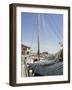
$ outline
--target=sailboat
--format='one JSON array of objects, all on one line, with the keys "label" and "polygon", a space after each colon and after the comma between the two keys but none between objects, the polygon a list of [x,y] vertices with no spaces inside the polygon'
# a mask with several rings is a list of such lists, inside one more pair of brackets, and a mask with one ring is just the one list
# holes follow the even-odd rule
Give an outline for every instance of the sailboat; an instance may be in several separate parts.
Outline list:
[{"label": "sailboat", "polygon": [[43,60],[41,60],[40,55],[40,28],[41,30],[40,25],[40,16],[41,18],[40,14],[37,14],[37,49],[38,47],[37,52],[37,58],[33,60],[36,62],[37,62],[42,65],[46,65],[54,63],[54,59],[53,61],[51,60],[52,61],[45,60],[43,57]]},{"label": "sailboat", "polygon": [[[44,60],[46,59],[42,60],[41,61],[40,54],[40,33],[39,35],[40,29],[40,14],[37,14],[37,45],[38,49],[37,54],[38,58],[34,60],[36,62],[34,63],[29,63],[28,66],[29,64],[29,69],[33,71],[31,72],[34,73],[34,76],[39,76],[52,75],[62,75],[63,73],[63,63],[61,62],[56,63],[55,60]],[[60,70],[61,72],[62,73],[59,72]],[[57,64],[58,64],[58,65],[57,66]],[[59,69],[59,67],[60,67],[60,68]]]}]

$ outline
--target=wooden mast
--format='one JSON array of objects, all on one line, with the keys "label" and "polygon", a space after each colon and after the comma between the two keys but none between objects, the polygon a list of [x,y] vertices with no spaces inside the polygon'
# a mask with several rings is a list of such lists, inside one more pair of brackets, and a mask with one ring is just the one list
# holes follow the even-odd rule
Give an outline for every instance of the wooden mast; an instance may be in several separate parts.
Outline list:
[{"label": "wooden mast", "polygon": [[38,46],[38,59],[40,62],[40,42],[39,37],[40,25],[40,14],[38,14],[37,17],[37,34]]}]

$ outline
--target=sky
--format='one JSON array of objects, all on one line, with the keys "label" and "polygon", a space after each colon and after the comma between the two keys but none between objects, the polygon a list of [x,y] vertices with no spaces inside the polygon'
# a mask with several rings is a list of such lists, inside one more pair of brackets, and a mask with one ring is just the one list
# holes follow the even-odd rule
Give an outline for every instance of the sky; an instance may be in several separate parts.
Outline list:
[{"label": "sky", "polygon": [[50,14],[40,13],[28,13],[22,12],[21,15],[21,42],[26,45],[31,47],[32,50],[36,52],[37,52],[38,47],[37,49],[38,44],[37,41],[37,37],[38,33],[37,30],[39,31],[39,35],[40,47],[40,52],[43,52],[48,51],[50,53],[56,53],[60,48],[59,42],[63,42],[63,15],[61,14],[52,14],[48,13]]}]

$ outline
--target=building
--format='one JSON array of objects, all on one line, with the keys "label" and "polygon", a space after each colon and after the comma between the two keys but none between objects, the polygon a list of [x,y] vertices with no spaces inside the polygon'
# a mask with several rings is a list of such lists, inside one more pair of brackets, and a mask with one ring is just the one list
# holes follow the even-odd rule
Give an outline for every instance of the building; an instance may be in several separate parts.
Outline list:
[{"label": "building", "polygon": [[30,51],[31,48],[28,46],[21,44],[21,55],[29,55]]},{"label": "building", "polygon": [[33,62],[30,56],[31,51],[31,47],[27,46],[23,44],[21,44],[21,76],[24,77],[28,77],[29,75],[28,63],[32,63]]},{"label": "building", "polygon": [[31,47],[27,46],[23,44],[21,46],[21,58],[22,62],[26,61],[24,62],[29,63],[31,62],[32,64],[33,61],[31,55]]}]

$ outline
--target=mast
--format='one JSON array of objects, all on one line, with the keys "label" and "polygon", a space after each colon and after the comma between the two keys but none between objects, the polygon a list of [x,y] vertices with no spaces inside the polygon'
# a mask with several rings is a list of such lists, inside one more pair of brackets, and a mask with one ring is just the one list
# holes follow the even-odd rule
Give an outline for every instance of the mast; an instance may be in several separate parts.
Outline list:
[{"label": "mast", "polygon": [[37,36],[38,48],[38,59],[40,62],[40,42],[39,37],[40,25],[40,14],[38,14],[37,17]]}]

